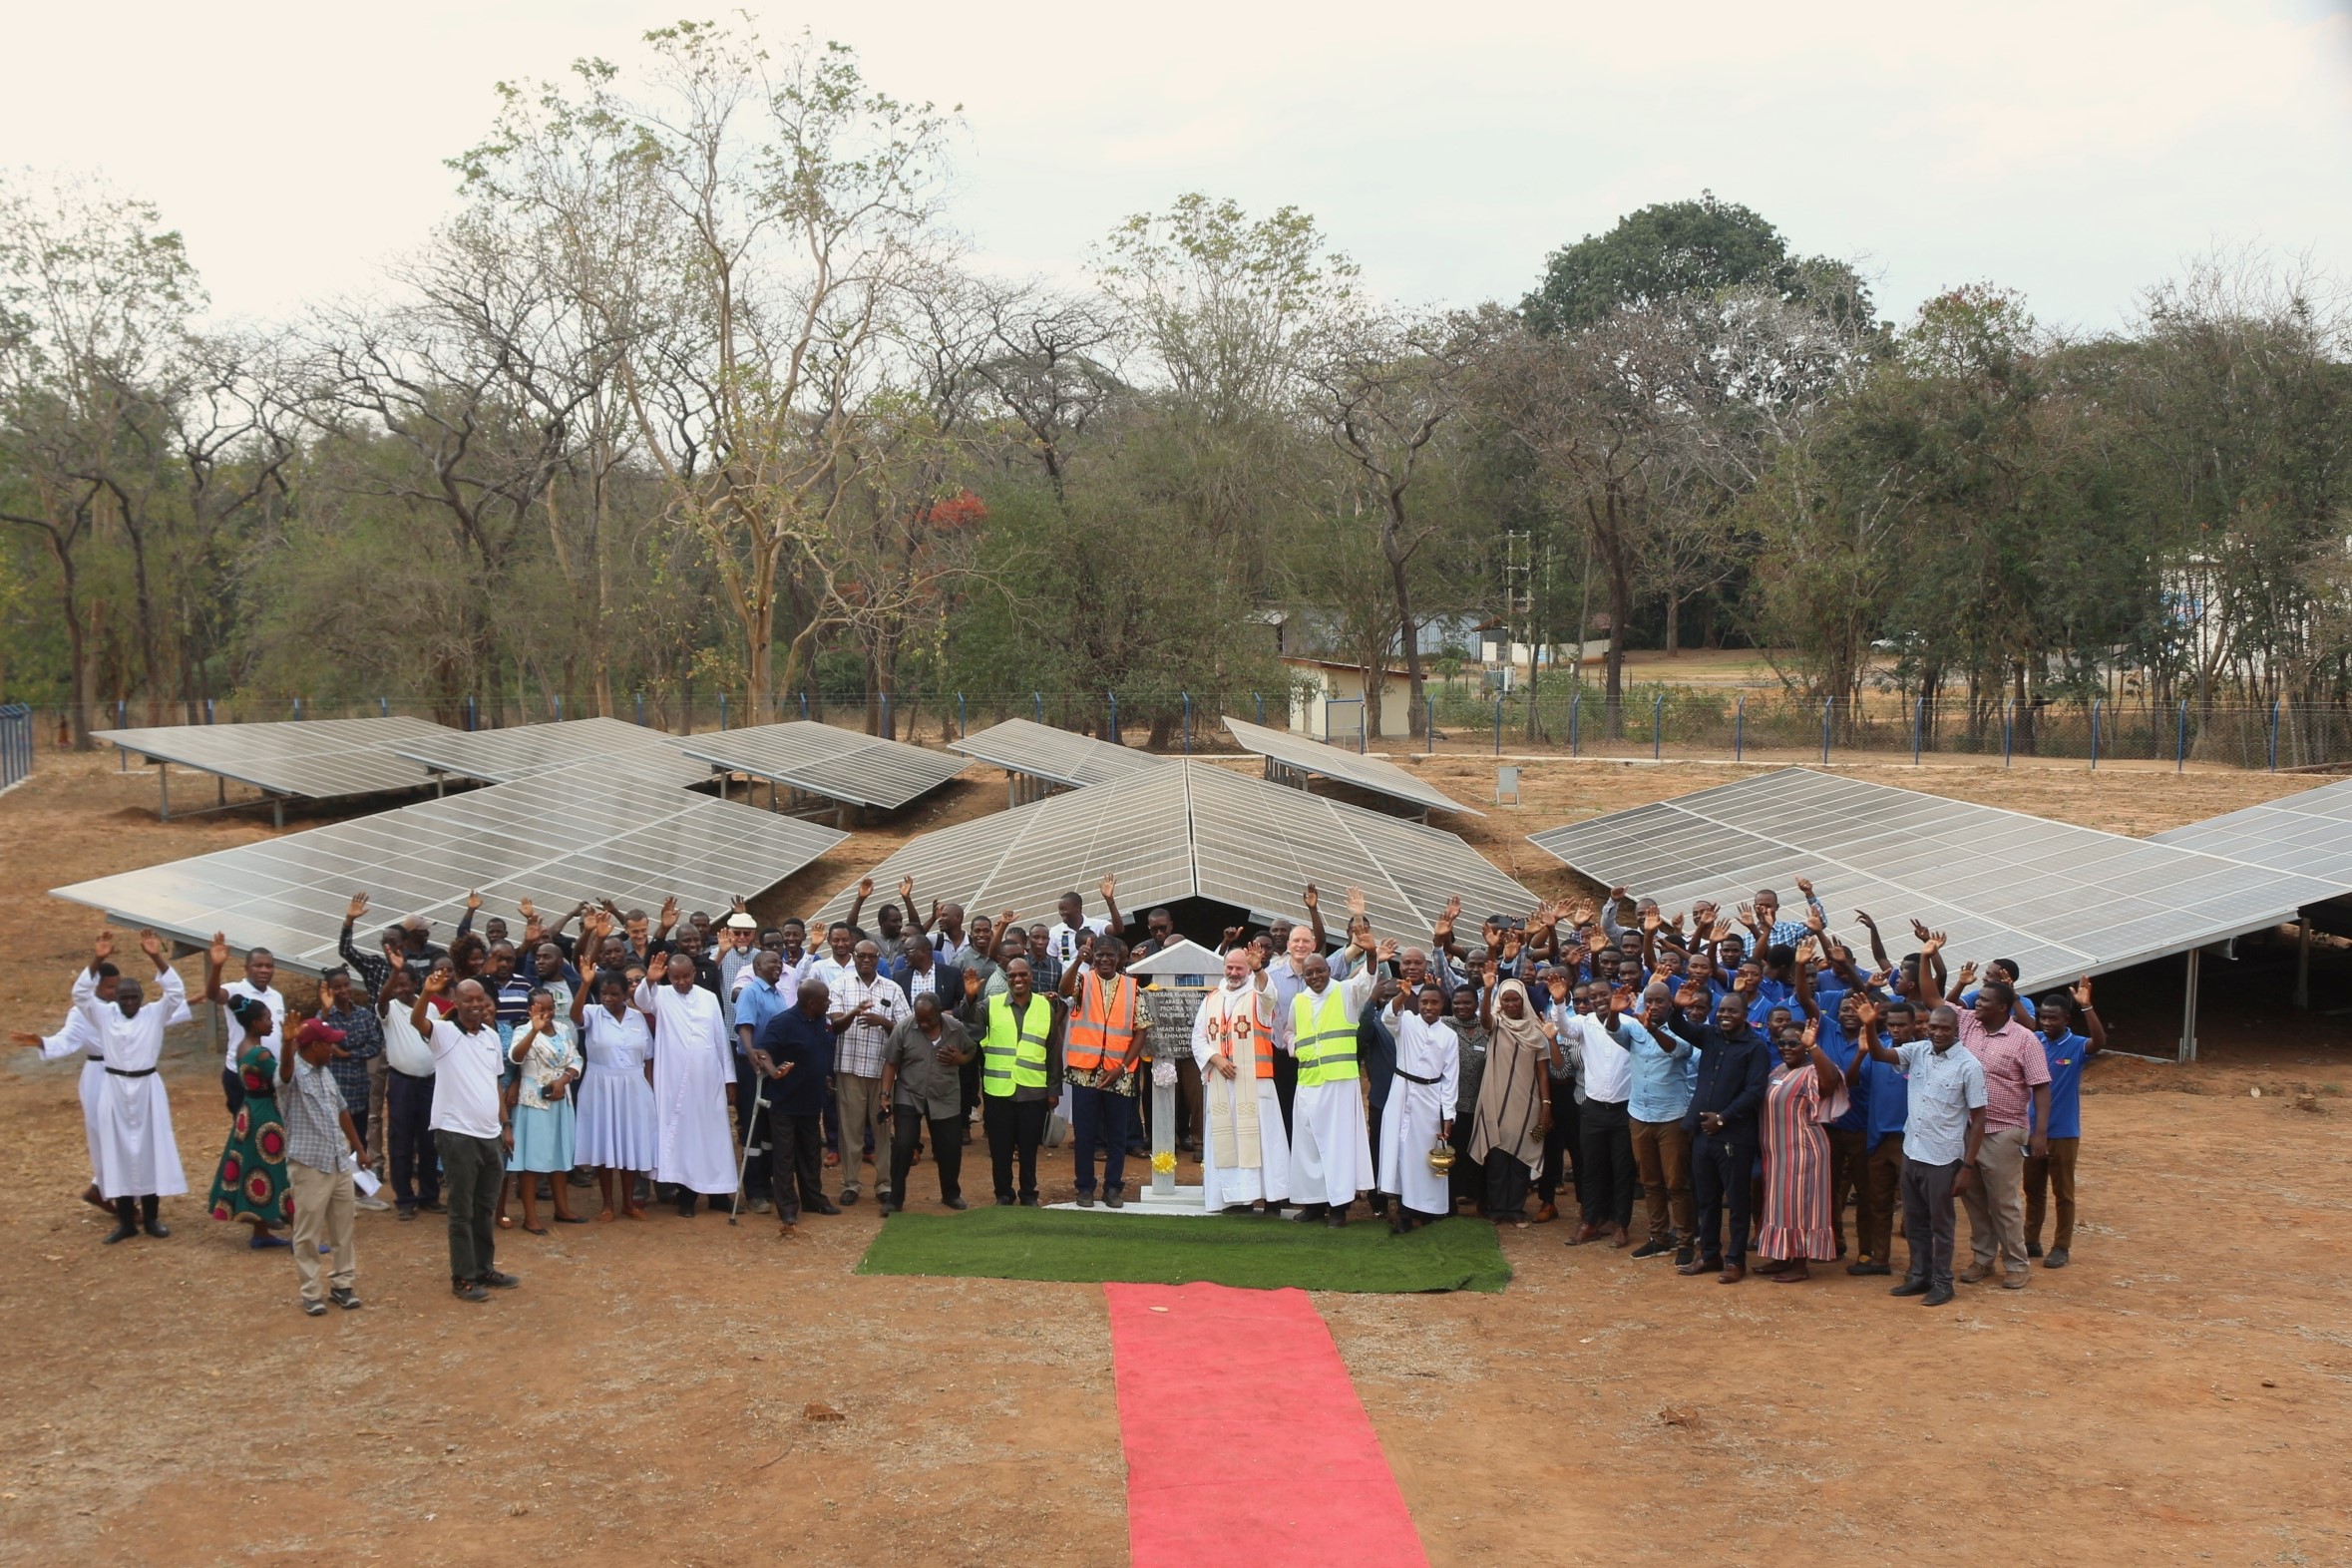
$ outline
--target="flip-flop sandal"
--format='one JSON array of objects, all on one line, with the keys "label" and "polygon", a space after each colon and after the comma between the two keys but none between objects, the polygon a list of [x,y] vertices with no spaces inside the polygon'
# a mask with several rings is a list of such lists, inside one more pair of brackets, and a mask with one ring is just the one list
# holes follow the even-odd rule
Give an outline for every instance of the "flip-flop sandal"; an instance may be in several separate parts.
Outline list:
[{"label": "flip-flop sandal", "polygon": [[503,1230],[510,1230],[514,1228],[514,1221],[507,1216],[501,1215],[496,1218],[496,1228]]},{"label": "flip-flop sandal", "polygon": [[522,1227],[527,1234],[544,1237],[550,1233],[545,1226],[527,1226]]}]

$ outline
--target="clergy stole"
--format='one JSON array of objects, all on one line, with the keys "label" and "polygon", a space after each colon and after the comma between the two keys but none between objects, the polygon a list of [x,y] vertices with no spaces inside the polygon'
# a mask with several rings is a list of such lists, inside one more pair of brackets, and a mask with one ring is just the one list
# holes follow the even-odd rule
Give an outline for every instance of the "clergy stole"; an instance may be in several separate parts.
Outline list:
[{"label": "clergy stole", "polygon": [[1213,1160],[1217,1169],[1256,1169],[1262,1165],[1259,1116],[1258,1044],[1255,1025],[1266,1002],[1254,984],[1236,989],[1222,986],[1203,999],[1207,1017],[1207,1036],[1217,1054],[1233,1062],[1237,1073],[1232,1079],[1215,1072],[1205,1084]]}]

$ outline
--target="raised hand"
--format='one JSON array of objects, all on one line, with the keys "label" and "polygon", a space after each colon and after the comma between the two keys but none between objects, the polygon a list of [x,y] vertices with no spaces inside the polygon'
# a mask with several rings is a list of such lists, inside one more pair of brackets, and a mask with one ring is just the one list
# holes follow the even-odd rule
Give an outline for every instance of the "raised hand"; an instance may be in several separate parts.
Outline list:
[{"label": "raised hand", "polygon": [[1367,912],[1366,896],[1360,887],[1352,887],[1347,890],[1346,900],[1349,913],[1353,916],[1364,916]]},{"label": "raised hand", "polygon": [[140,949],[160,970],[165,964],[164,952],[161,941],[154,929],[143,929],[138,940]]},{"label": "raised hand", "polygon": [[1239,926],[1225,929],[1221,935],[1220,942],[1220,948],[1227,948],[1236,944],[1245,935],[1245,928]]},{"label": "raised hand", "polygon": [[1687,980],[1675,994],[1674,1001],[1679,1008],[1688,1009],[1697,1007],[1702,1001],[1702,989],[1696,980]]},{"label": "raised hand", "polygon": [[1115,902],[1116,886],[1115,873],[1106,873],[1099,883],[1099,892],[1107,907]]},{"label": "raised hand", "polygon": [[1816,934],[1823,933],[1825,925],[1821,912],[1808,902],[1805,906],[1803,920],[1807,929]]},{"label": "raised hand", "polygon": [[478,912],[483,905],[483,897],[478,889],[470,890],[465,902],[465,908],[469,913]]},{"label": "raised hand", "polygon": [[1809,936],[1799,942],[1795,952],[1795,959],[1798,964],[1808,966],[1812,965],[1816,959],[1815,939]]},{"label": "raised hand", "polygon": [[2082,1009],[2089,1009],[2093,1004],[2093,987],[2091,978],[2087,975],[2080,978],[2071,989],[2071,993],[2078,1007]]},{"label": "raised hand", "polygon": [[1866,1030],[1874,1027],[1882,1015],[1882,1009],[1876,1001],[1865,996],[1858,996],[1855,1005],[1855,1011],[1858,1030]]},{"label": "raised hand", "polygon": [[1759,930],[1753,905],[1746,903],[1738,905],[1738,922],[1754,933]]},{"label": "raised hand", "polygon": [[442,994],[449,989],[452,979],[451,972],[443,969],[437,969],[428,974],[423,989],[425,995],[432,996]]},{"label": "raised hand", "polygon": [[1962,964],[1957,977],[1957,983],[1960,988],[1964,989],[1973,984],[1977,978],[1978,972],[1977,965],[1972,961]]},{"label": "raised hand", "polygon": [[1718,906],[1711,901],[1702,900],[1694,903],[1692,910],[1692,915],[1695,931],[1705,932],[1711,929],[1715,923],[1718,913]]},{"label": "raised hand", "polygon": [[1653,909],[1644,913],[1642,920],[1642,928],[1646,934],[1654,934],[1665,925],[1665,921],[1659,912]]},{"label": "raised hand", "polygon": [[1310,882],[1305,885],[1303,896],[1304,907],[1311,912],[1316,911],[1319,907],[1319,892],[1315,883]]},{"label": "raised hand", "polygon": [[1497,962],[1490,958],[1483,963],[1482,972],[1483,984],[1486,989],[1491,989],[1497,984],[1499,970]]},{"label": "raised hand", "polygon": [[519,916],[528,924],[536,923],[538,918],[534,902],[528,897],[524,897],[519,900],[517,908]]},{"label": "raised hand", "polygon": [[[207,958],[209,965],[215,969],[225,966],[229,955],[229,948],[223,933],[215,932],[208,945]],[[112,952],[112,932],[102,935],[101,958]]]},{"label": "raised hand", "polygon": [[1620,985],[1613,988],[1610,994],[1610,1008],[1616,1012],[1625,1012],[1631,1010],[1634,998],[1631,990]]},{"label": "raised hand", "polygon": [[1803,1044],[1809,1049],[1816,1048],[1819,1034],[1819,1025],[1817,1020],[1809,1019],[1802,1027],[1801,1037]]},{"label": "raised hand", "polygon": [[1379,962],[1389,962],[1394,960],[1398,951],[1398,942],[1392,938],[1384,938],[1377,941],[1376,958]]},{"label": "raised hand", "polygon": [[1856,923],[1866,930],[1875,933],[1877,929],[1874,921],[1865,910],[1856,909],[1854,913],[1854,919]]},{"label": "raised hand", "polygon": [[1795,885],[1801,897],[1808,901],[1812,899],[1814,892],[1813,884],[1806,878],[1800,876],[1795,879]]},{"label": "raised hand", "polygon": [[1928,932],[1921,928],[1920,933],[1923,954],[1930,955],[1940,952],[1946,945],[1948,940],[1947,935],[1941,932]]},{"label": "raised hand", "polygon": [[870,897],[874,886],[873,878],[869,875],[861,878],[857,887],[857,898],[862,901]]},{"label": "raised hand", "polygon": [[977,998],[982,993],[983,985],[981,978],[977,971],[967,969],[963,975],[964,992],[967,998]]},{"label": "raised hand", "polygon": [[1915,939],[1924,944],[1929,939],[1930,933],[1922,921],[1914,917],[1908,922]]},{"label": "raised hand", "polygon": [[914,880],[911,873],[902,877],[899,884],[899,893],[902,900],[911,904],[914,891]]},{"label": "raised hand", "polygon": [[674,927],[679,918],[680,910],[676,897],[672,895],[665,898],[660,908],[659,925],[664,931]]},{"label": "raised hand", "polygon": [[1440,926],[1450,930],[1462,910],[1462,900],[1458,894],[1450,895],[1441,914]]},{"label": "raised hand", "polygon": [[364,890],[353,894],[347,906],[346,915],[346,923],[356,923],[366,912],[369,902],[369,896]]},{"label": "raised hand", "polygon": [[1605,897],[1608,903],[1613,905],[1629,897],[1627,888],[1623,886],[1615,886],[1608,890]]},{"label": "raised hand", "polygon": [[1554,975],[1545,981],[1548,994],[1555,1003],[1567,1001],[1569,994],[1568,980],[1563,976]]},{"label": "raised hand", "polygon": [[[94,959],[102,962],[111,958],[115,951],[116,939],[112,929],[102,929],[94,943]],[[215,936],[215,945],[219,954],[213,962],[224,963],[226,956],[225,939]]]}]

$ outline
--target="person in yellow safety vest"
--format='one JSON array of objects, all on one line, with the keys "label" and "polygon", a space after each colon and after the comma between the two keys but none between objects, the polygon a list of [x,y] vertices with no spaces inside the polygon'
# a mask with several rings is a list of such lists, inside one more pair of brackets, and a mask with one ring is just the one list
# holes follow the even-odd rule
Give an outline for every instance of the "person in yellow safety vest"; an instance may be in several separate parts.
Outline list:
[{"label": "person in yellow safety vest", "polygon": [[1309,955],[1300,966],[1304,986],[1292,1000],[1288,1047],[1298,1062],[1298,1080],[1293,1102],[1290,1178],[1292,1199],[1303,1206],[1293,1219],[1308,1221],[1321,1218],[1335,1228],[1346,1224],[1347,1212],[1358,1193],[1376,1188],[1376,1173],[1371,1151],[1357,1050],[1358,1024],[1377,982],[1377,961],[1394,956],[1394,941],[1376,942],[1368,923],[1354,935],[1354,944],[1366,960],[1346,981],[1333,981],[1328,961],[1320,954]]},{"label": "person in yellow safety vest", "polygon": [[1120,938],[1088,934],[1080,939],[1077,960],[1063,974],[1061,994],[1072,1003],[1066,1027],[1064,1074],[1070,1089],[1074,1171],[1079,1207],[1095,1205],[1095,1158],[1101,1154],[1103,1202],[1112,1209],[1124,1208],[1123,1175],[1136,1099],[1138,1070],[1149,1022],[1136,980],[1121,973],[1127,950]]},{"label": "person in yellow safety vest", "polygon": [[[1003,966],[1004,991],[989,994],[977,971],[965,972],[965,1001],[959,1013],[969,1032],[980,1040],[982,1120],[990,1151],[996,1205],[1037,1207],[1036,1157],[1055,1096],[1052,1087],[1060,1073],[1056,1002],[1035,992],[1028,961],[1013,957]],[[1016,1158],[1019,1186],[1014,1185]]]}]

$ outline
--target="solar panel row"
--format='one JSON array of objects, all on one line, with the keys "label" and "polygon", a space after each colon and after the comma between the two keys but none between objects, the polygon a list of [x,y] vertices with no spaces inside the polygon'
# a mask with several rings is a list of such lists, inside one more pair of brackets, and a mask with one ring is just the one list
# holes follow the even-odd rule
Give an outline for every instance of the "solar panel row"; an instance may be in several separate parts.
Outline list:
[{"label": "solar panel row", "polygon": [[684,785],[708,779],[709,767],[683,757],[680,738],[659,730],[607,717],[595,717],[469,732],[447,731],[400,748],[401,754],[436,772],[500,784],[588,761],[642,782]]},{"label": "solar panel row", "polygon": [[1400,767],[1380,757],[1350,752],[1304,736],[1228,717],[1224,722],[1244,748],[1290,767],[1423,807],[1476,816],[1481,814],[1457,802]]},{"label": "solar panel row", "polygon": [[290,798],[324,799],[421,788],[432,782],[426,770],[400,753],[406,746],[457,733],[426,720],[404,717],[166,726],[96,731],[95,738],[151,760],[184,766]]},{"label": "solar panel row", "polygon": [[1671,914],[1705,898],[1730,909],[1767,887],[1793,907],[1795,878],[1808,877],[1828,912],[1829,929],[1853,944],[1863,935],[1851,912],[1867,909],[1891,935],[1911,918],[1948,933],[1956,953],[2013,959],[2029,987],[2140,963],[2292,918],[2299,907],[2329,897],[2329,885],[2212,856],[1969,803],[1794,768],[1532,835],[1531,841],[1590,878],[1656,898]]},{"label": "solar panel row", "polygon": [[194,858],[53,890],[55,895],[199,944],[218,929],[238,948],[268,947],[290,968],[314,973],[335,963],[337,936],[351,893],[367,891],[378,927],[407,915],[423,915],[447,939],[469,890],[480,889],[491,911],[509,914],[524,896],[553,911],[583,899],[609,898],[622,907],[653,908],[672,895],[691,908],[724,909],[730,896],[762,892],[827,852],[846,835],[791,818],[671,788],[615,777],[596,767],[576,767]]},{"label": "solar panel row", "polygon": [[2352,779],[2323,786],[2153,836],[2154,842],[2328,881],[2342,892],[2352,892]]},{"label": "solar panel row", "polygon": [[1074,788],[1127,777],[1164,766],[1170,759],[1137,748],[1127,747],[1020,718],[1011,718],[952,743],[952,749],[1010,772]]},{"label": "solar panel row", "polygon": [[722,769],[777,782],[798,791],[860,806],[894,810],[954,778],[966,765],[964,759],[884,737],[868,735],[807,719],[691,736],[680,744],[685,753]]}]

